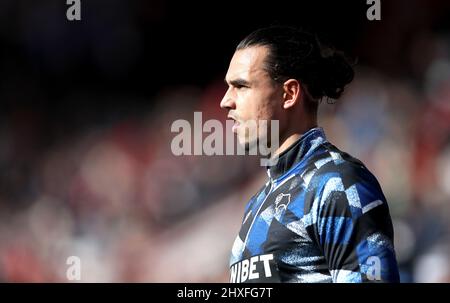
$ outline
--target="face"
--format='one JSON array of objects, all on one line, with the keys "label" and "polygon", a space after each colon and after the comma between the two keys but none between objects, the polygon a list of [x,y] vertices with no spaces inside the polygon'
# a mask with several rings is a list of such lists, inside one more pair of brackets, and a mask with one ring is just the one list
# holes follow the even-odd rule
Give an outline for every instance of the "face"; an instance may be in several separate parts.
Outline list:
[{"label": "face", "polygon": [[265,127],[258,127],[258,122],[263,120],[268,121],[268,126],[270,126],[270,120],[280,120],[280,127],[283,113],[282,108],[282,101],[283,91],[282,86],[271,79],[268,73],[264,68],[265,59],[269,51],[267,47],[263,46],[253,46],[235,52],[232,58],[225,79],[229,87],[220,104],[221,107],[228,110],[228,118],[235,120],[233,132],[237,133],[239,143],[248,149],[264,137],[270,138],[265,131]]}]

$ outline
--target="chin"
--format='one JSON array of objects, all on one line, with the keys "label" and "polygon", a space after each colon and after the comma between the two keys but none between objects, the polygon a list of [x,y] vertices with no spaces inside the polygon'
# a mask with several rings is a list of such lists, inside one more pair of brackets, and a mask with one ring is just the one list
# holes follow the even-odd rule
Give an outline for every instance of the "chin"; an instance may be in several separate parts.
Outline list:
[{"label": "chin", "polygon": [[257,152],[258,145],[258,141],[257,139],[255,140],[246,140],[242,143],[239,143],[243,146],[244,146],[245,151],[248,152],[252,150],[256,149]]}]

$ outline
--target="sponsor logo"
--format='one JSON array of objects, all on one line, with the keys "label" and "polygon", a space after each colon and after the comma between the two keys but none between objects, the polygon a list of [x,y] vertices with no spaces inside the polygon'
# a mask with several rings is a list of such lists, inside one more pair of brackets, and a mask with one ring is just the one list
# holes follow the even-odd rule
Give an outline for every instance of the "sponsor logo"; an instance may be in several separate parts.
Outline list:
[{"label": "sponsor logo", "polygon": [[274,282],[278,280],[278,273],[274,259],[273,254],[263,254],[265,255],[254,256],[248,259],[243,260],[232,265],[230,269],[230,283],[258,282]]}]

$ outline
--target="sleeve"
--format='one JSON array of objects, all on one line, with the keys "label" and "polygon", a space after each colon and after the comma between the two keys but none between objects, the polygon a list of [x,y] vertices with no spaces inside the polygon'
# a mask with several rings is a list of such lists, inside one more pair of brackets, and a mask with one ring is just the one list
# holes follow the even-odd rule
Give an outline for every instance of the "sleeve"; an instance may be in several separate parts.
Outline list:
[{"label": "sleeve", "polygon": [[338,172],[330,170],[319,170],[313,178],[315,186],[311,192],[310,215],[312,219],[307,229],[308,234],[322,252],[328,265],[333,282],[399,282],[399,273],[393,243],[393,228],[388,206],[379,184],[375,177],[363,166],[351,165]]}]

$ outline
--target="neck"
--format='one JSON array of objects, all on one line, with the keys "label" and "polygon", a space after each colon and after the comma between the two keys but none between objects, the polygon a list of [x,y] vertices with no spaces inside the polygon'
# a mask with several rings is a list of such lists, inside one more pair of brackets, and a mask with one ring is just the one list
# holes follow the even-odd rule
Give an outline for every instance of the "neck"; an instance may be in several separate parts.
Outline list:
[{"label": "neck", "polygon": [[312,120],[307,123],[290,131],[286,132],[286,134],[280,139],[281,143],[277,150],[274,151],[272,158],[280,154],[286,150],[294,143],[305,133],[309,130],[318,126],[316,120]]}]

